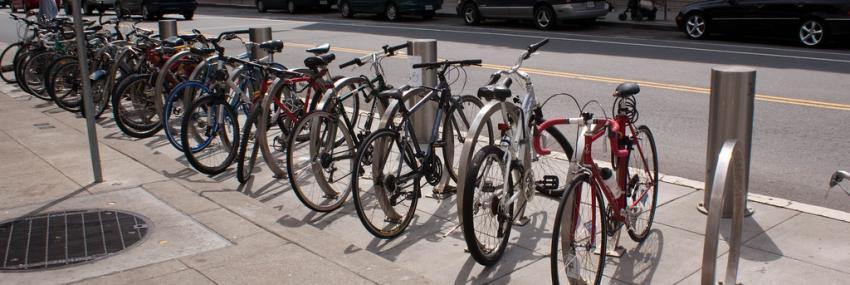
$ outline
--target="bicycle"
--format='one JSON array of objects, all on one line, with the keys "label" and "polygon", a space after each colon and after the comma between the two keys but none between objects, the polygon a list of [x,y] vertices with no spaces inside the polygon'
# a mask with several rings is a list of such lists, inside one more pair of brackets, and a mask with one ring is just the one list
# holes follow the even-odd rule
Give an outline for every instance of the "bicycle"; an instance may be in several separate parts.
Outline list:
[{"label": "bicycle", "polygon": [[[563,124],[578,124],[579,134],[576,145],[578,151],[571,163],[568,175],[572,176],[557,209],[551,247],[551,277],[554,284],[560,284],[560,277],[565,273],[568,284],[599,284],[604,270],[608,238],[618,234],[624,224],[631,239],[637,242],[645,241],[652,225],[657,205],[658,185],[658,163],[654,138],[646,125],[635,126],[638,116],[635,96],[640,90],[637,84],[623,83],[614,91],[616,115],[612,118],[594,118],[592,113],[582,111],[581,117],[549,119],[537,127],[538,131],[553,126]],[[592,144],[606,135],[613,154],[613,170],[600,167],[592,157]],[[534,136],[535,151],[544,154],[550,151],[540,145],[540,136]]]},{"label": "bicycle", "polygon": [[[475,260],[482,265],[493,265],[501,258],[510,237],[512,225],[525,225],[528,221],[525,212],[528,204],[534,197],[535,192],[553,191],[560,186],[556,175],[560,170],[554,166],[559,163],[554,155],[540,155],[531,151],[530,138],[542,132],[564,152],[567,158],[571,157],[573,150],[566,138],[555,128],[534,129],[543,121],[542,105],[537,103],[531,77],[520,69],[524,61],[528,59],[540,48],[549,42],[547,38],[540,42],[529,46],[521,55],[513,67],[494,73],[488,85],[479,89],[478,96],[490,101],[476,117],[475,122],[498,121],[499,145],[488,144],[475,151],[475,155],[469,160],[470,155],[478,144],[475,133],[469,135],[461,155],[461,161],[471,161],[471,167],[461,166],[460,197],[458,204],[458,212],[468,250]],[[526,95],[521,99],[510,91],[513,76],[525,83]],[[507,102],[513,96],[513,102]],[[470,127],[475,130],[477,125]]]},{"label": "bicycle", "polygon": [[[408,44],[393,46],[384,46],[382,50],[349,61],[340,65],[340,69],[355,65],[360,66],[370,63],[375,74],[373,79],[363,76],[337,80],[334,86],[334,91],[330,96],[326,96],[318,109],[300,120],[294,127],[286,148],[287,176],[298,199],[306,206],[314,211],[329,212],[337,209],[344,203],[351,191],[349,175],[357,146],[372,132],[375,115],[386,109],[389,101],[381,92],[394,88],[386,83],[381,60],[396,55],[396,51],[407,48]],[[361,99],[372,105],[367,112],[361,113],[359,107]],[[362,125],[358,125],[358,120],[361,116],[366,119]],[[297,139],[307,136],[309,140]],[[345,106],[350,105],[350,110]]]},{"label": "bicycle", "polygon": [[[422,180],[433,186],[437,185],[443,177],[443,163],[436,153],[436,147],[446,148],[450,144],[448,137],[453,136],[453,125],[458,124],[456,119],[460,117],[464,125],[470,120],[463,113],[465,108],[479,109],[483,104],[472,95],[453,97],[445,75],[449,67],[461,67],[481,64],[481,60],[461,60],[431,63],[413,64],[413,68],[429,69],[437,70],[437,88],[421,87],[410,90],[404,95],[398,90],[387,92],[386,97],[395,99],[382,117],[382,128],[366,137],[358,147],[352,174],[352,187],[355,205],[360,221],[369,232],[379,238],[393,238],[401,234],[407,227],[411,221],[421,194]],[[437,110],[430,134],[414,134],[411,119],[414,114],[432,101],[437,101]],[[424,96],[409,108],[405,104],[403,97],[424,92]],[[442,126],[443,137],[437,135]],[[418,140],[417,135],[425,136]],[[453,164],[445,167],[452,168]]]}]

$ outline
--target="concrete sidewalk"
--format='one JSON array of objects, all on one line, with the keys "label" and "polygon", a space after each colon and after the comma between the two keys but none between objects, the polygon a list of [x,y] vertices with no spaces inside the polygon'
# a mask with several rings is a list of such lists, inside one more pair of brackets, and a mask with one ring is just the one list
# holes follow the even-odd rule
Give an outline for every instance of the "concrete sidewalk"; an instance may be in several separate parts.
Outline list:
[{"label": "concrete sidewalk", "polygon": [[[531,220],[525,227],[515,227],[504,258],[492,268],[481,267],[464,250],[465,244],[459,228],[454,198],[441,200],[425,197],[420,200],[417,215],[405,234],[391,241],[376,239],[363,229],[350,202],[335,212],[324,214],[308,211],[292,194],[287,180],[275,180],[264,166],[247,185],[239,186],[232,170],[211,178],[191,170],[183,157],[161,136],[140,140],[125,137],[108,117],[100,120],[98,130],[106,182],[92,185],[84,120],[4,84],[0,86],[0,172],[0,220],[8,220],[26,213],[86,207],[127,209],[148,216],[155,224],[151,238],[124,253],[86,265],[36,273],[0,273],[0,284],[53,284],[78,282],[88,284],[144,283],[205,284],[328,284],[342,281],[353,284],[432,283],[443,284],[482,283],[544,284],[550,282],[548,256],[556,201],[538,195],[526,210]],[[745,284],[843,284],[850,279],[850,223],[750,201],[756,215],[746,219],[739,280]],[[665,182],[661,184],[656,222],[648,241],[637,245],[624,236],[621,241],[628,252],[620,259],[608,258],[605,284],[696,284],[699,280],[705,218],[695,210],[704,193],[698,189]],[[723,268],[727,246],[721,242],[719,268]]]}]

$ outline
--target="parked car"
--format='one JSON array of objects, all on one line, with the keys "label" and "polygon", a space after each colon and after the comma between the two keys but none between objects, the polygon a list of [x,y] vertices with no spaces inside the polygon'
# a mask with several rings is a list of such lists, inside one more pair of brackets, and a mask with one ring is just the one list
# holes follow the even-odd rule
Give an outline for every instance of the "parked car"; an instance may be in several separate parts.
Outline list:
[{"label": "parked car", "polygon": [[271,9],[286,9],[289,13],[293,14],[297,13],[306,8],[317,8],[324,11],[330,10],[332,4],[331,0],[256,0],[255,4],[259,13],[264,13]]},{"label": "parked car", "polygon": [[[92,15],[94,11],[103,12],[111,9],[115,7],[117,0],[81,0],[81,11],[86,15]],[[71,13],[70,1],[65,1],[63,8],[66,14],[70,15]]]},{"label": "parked car", "polygon": [[677,26],[691,39],[703,39],[714,33],[737,32],[759,35],[767,34],[788,37],[795,37],[802,45],[812,47],[822,46],[834,36],[850,34],[850,3],[846,0],[706,0],[690,4],[682,8],[676,18]]},{"label": "parked car", "polygon": [[339,0],[338,5],[340,12],[343,17],[353,17],[356,13],[376,14],[381,15],[391,21],[399,21],[402,15],[419,15],[425,19],[429,19],[433,18],[437,10],[441,9],[442,0]]},{"label": "parked car", "polygon": [[115,7],[116,13],[120,14],[129,13],[132,15],[141,15],[150,20],[161,18],[165,14],[180,14],[187,20],[191,20],[197,7],[197,2],[194,0],[120,0]]},{"label": "parked car", "polygon": [[562,22],[567,21],[576,21],[593,22],[599,17],[605,16],[608,12],[606,1],[596,0],[492,0],[458,0],[457,13],[463,18],[465,23],[469,25],[476,25],[486,19],[509,19],[532,20],[539,29],[547,30],[552,29]]},{"label": "parked car", "polygon": [[0,8],[5,8],[8,4],[8,0],[0,0]]}]

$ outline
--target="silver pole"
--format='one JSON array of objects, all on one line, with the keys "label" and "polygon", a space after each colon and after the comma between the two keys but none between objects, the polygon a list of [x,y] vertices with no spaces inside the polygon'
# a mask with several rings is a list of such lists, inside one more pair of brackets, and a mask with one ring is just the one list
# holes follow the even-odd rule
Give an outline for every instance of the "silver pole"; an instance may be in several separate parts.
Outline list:
[{"label": "silver pole", "polygon": [[257,46],[258,45],[264,42],[272,40],[272,31],[270,27],[264,27],[262,28],[249,28],[249,40],[255,44],[252,48],[252,60],[260,59],[266,57],[268,54]]},{"label": "silver pole", "polygon": [[[756,70],[752,68],[739,66],[713,67],[711,75],[710,109],[708,125],[708,134],[704,201],[700,208],[703,213],[710,207],[712,182],[719,153],[725,141],[732,139],[737,140],[744,157],[744,167],[738,171],[743,171],[743,180],[740,186],[746,198],[748,191],[754,109]],[[732,218],[732,195],[727,195],[724,201],[722,218]],[[753,215],[752,209],[747,209],[747,216]]]},{"label": "silver pole", "polygon": [[[431,134],[437,108],[436,102],[430,102],[412,115],[411,121],[413,125],[414,133],[421,143],[426,140]],[[408,49],[407,53],[413,63],[434,63],[437,59],[437,41],[433,39],[417,39],[408,41]],[[437,81],[437,71],[433,69],[412,69],[413,72],[410,85],[414,87],[421,86],[436,87]],[[410,98],[408,102],[411,106],[417,102],[420,98]]]},{"label": "silver pole", "polygon": [[170,37],[177,36],[177,24],[176,20],[161,20],[158,22],[160,38],[164,40]]},{"label": "silver pole", "polygon": [[86,118],[86,123],[94,181],[98,183],[103,181],[97,134],[96,134],[94,106],[89,77],[90,72],[88,65],[87,52],[85,36],[83,32],[82,19],[80,13],[80,0],[72,0],[72,10],[75,34],[78,51],[78,55],[83,92],[83,100]]}]

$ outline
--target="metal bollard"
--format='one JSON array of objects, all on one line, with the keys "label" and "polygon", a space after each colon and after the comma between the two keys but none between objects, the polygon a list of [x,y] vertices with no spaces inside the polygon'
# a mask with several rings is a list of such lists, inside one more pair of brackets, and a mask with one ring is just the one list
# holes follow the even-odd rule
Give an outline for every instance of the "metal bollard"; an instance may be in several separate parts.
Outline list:
[{"label": "metal bollard", "polygon": [[176,20],[161,20],[158,22],[160,38],[164,40],[170,37],[177,36],[177,24]]},{"label": "metal bollard", "polygon": [[[732,139],[737,140],[743,155],[743,167],[738,171],[744,171],[741,185],[745,198],[748,192],[751,150],[754,106],[756,72],[753,68],[738,66],[712,68],[711,82],[710,103],[706,165],[706,172],[704,202],[700,204],[698,209],[705,214],[710,207],[712,183],[718,156],[725,141]],[[732,195],[727,195],[724,201],[722,218],[732,218]],[[753,214],[752,209],[747,208],[746,217]]]},{"label": "metal bollard", "polygon": [[272,31],[270,27],[265,27],[261,28],[249,28],[249,40],[255,44],[252,48],[252,60],[260,59],[267,56],[268,54],[257,46],[261,43],[272,40]]},{"label": "metal bollard", "polygon": [[[417,39],[408,41],[408,49],[407,53],[412,64],[417,63],[432,63],[437,61],[437,41],[433,39]],[[413,131],[417,138],[424,142],[430,137],[436,113],[437,107],[435,102],[431,102],[425,105],[412,116]],[[436,70],[430,69],[411,69],[411,76],[409,84],[413,87],[423,86],[436,87],[437,81]],[[421,98],[411,98],[407,104],[414,104]]]}]

